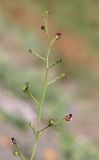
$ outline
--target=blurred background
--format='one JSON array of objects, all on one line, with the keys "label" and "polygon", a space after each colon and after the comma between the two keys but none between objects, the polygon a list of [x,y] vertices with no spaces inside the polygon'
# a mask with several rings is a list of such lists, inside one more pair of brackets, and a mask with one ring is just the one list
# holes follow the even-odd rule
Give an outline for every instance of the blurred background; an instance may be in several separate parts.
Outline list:
[{"label": "blurred background", "polygon": [[[49,21],[49,30],[52,37],[57,32],[62,32],[62,38],[56,42],[50,57],[50,63],[51,63],[58,58],[62,57],[62,63],[57,65],[52,69],[50,71],[49,79],[53,79],[62,72],[66,72],[66,76],[65,80],[61,80],[52,85],[48,90],[47,95],[42,114],[42,127],[46,126],[50,118],[61,119],[66,114],[73,113],[73,121],[69,123],[63,123],[63,124],[45,131],[40,141],[38,149],[40,160],[98,160],[99,158],[99,103],[99,44],[99,0],[59,0],[55,1],[51,0],[42,0],[44,1],[36,0],[0,0],[0,160],[5,160],[7,159],[12,160],[16,158],[13,154],[13,148],[10,141],[10,137],[15,137],[19,144],[21,149],[27,158],[30,156],[34,138],[31,130],[28,126],[28,122],[33,121],[36,125],[36,110],[34,102],[26,95],[22,91],[23,84],[28,81],[30,84],[33,95],[40,99],[43,91],[44,69],[44,64],[34,56],[28,53],[29,47],[41,55],[46,55],[47,48],[48,46],[47,39],[44,33],[40,28],[44,23],[42,16],[45,10],[49,10],[50,14]],[[38,159],[36,155],[35,160]]]}]

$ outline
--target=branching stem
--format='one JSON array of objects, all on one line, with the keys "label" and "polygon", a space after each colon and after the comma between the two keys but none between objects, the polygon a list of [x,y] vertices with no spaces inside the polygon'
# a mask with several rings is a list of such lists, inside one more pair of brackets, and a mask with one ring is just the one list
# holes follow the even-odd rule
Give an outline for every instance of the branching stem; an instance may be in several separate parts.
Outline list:
[{"label": "branching stem", "polygon": [[38,143],[39,135],[37,133],[35,140],[33,150],[31,157],[31,159],[29,160],[33,160],[34,158],[37,147]]},{"label": "branching stem", "polygon": [[15,144],[15,148],[17,153],[18,153],[18,157],[19,156],[21,160],[26,160],[26,159],[21,152],[19,148],[18,144]]},{"label": "branching stem", "polygon": [[[40,125],[41,115],[42,108],[46,94],[47,89],[48,77],[48,70],[49,62],[48,64],[49,60],[49,56],[51,49],[51,48],[54,43],[56,39],[55,38],[53,39],[52,40],[49,45],[46,58],[46,62],[45,77],[44,90],[42,96],[41,101],[38,105],[38,127],[37,127],[39,132],[40,129]],[[38,133],[36,136],[34,145],[33,150],[31,157],[31,159],[29,160],[34,160],[34,156],[37,148],[38,142],[39,137],[38,139],[39,135]]]},{"label": "branching stem", "polygon": [[40,104],[36,98],[32,95],[30,91],[28,91],[28,94],[33,100],[36,104],[38,107]]},{"label": "branching stem", "polygon": [[[56,63],[60,63],[61,61],[61,59],[60,58],[50,65],[49,64],[49,58],[50,52],[55,41],[59,39],[61,37],[61,33],[56,33],[56,34],[52,40],[50,41],[48,26],[48,15],[49,15],[48,11],[46,11],[43,17],[44,17],[45,21],[45,26],[41,26],[44,28],[42,28],[45,32],[47,36],[49,43],[49,45],[46,56],[45,58],[41,56],[34,51],[31,50],[33,49],[29,49],[29,52],[33,54],[42,60],[44,60],[45,64],[45,76],[44,89],[42,95],[41,100],[39,101],[34,97],[29,89],[29,85],[27,82],[23,88],[23,92],[28,94],[33,100],[36,104],[37,108],[37,128],[35,129],[34,125],[31,123],[29,123],[29,125],[32,129],[35,136],[35,138],[33,146],[32,153],[30,159],[30,160],[34,160],[35,155],[37,148],[40,136],[43,131],[50,127],[55,126],[61,123],[64,119],[61,120],[57,122],[51,123],[54,121],[50,121],[48,125],[48,126],[44,127],[46,128],[41,129],[40,125],[41,121],[41,115],[42,109],[46,94],[47,90],[47,87],[51,84],[60,79],[65,77],[65,74],[62,73],[61,75],[50,81],[48,81],[48,75],[49,69],[53,67]],[[14,138],[12,138],[13,143],[15,146],[17,156],[22,160],[27,160],[23,155],[20,150]],[[72,118],[71,116],[70,118]]]},{"label": "branching stem", "polygon": [[61,120],[56,122],[52,125],[49,125],[40,130],[39,132],[42,132],[50,127],[51,127],[61,124],[64,120],[65,119],[61,119]]},{"label": "branching stem", "polygon": [[33,54],[39,58],[45,61],[46,59],[45,58],[41,56],[37,53],[34,51],[33,52],[31,48],[29,51],[29,52]]}]

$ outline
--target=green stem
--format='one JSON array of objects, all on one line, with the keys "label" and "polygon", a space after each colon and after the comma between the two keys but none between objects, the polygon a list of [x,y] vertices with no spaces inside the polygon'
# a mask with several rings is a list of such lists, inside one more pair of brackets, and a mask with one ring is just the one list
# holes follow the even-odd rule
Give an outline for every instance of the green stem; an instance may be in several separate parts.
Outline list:
[{"label": "green stem", "polygon": [[52,68],[52,67],[61,62],[61,58],[60,58],[54,62],[50,65],[49,64],[49,68],[48,69]]},{"label": "green stem", "polygon": [[61,121],[56,122],[52,125],[49,125],[44,128],[38,131],[41,132],[49,128],[50,127],[52,127],[60,124],[65,120],[63,119],[59,120]]},{"label": "green stem", "polygon": [[38,107],[39,105],[39,103],[37,99],[29,92],[28,93],[28,94],[33,100],[37,105]]},{"label": "green stem", "polygon": [[49,56],[49,55],[51,48],[54,43],[56,39],[56,37],[54,37],[51,42],[48,49],[47,56],[48,58]]},{"label": "green stem", "polygon": [[63,72],[61,75],[52,80],[47,83],[47,85],[49,85],[60,79],[65,78],[65,74]]},{"label": "green stem", "polygon": [[40,129],[40,125],[41,113],[42,107],[45,97],[47,89],[48,73],[48,71],[49,63],[48,65],[49,56],[51,49],[51,48],[54,43],[56,39],[54,38],[50,43],[47,53],[46,61],[46,65],[45,78],[45,84],[43,94],[39,108],[38,113],[38,131]]},{"label": "green stem", "polygon": [[41,113],[42,107],[45,97],[47,89],[47,82],[48,74],[48,70],[46,66],[45,80],[45,84],[43,94],[41,101],[41,103],[39,107],[38,114],[38,131],[40,129],[40,125]]},{"label": "green stem", "polygon": [[39,58],[43,60],[47,60],[46,59],[35,52],[31,50],[30,52]]},{"label": "green stem", "polygon": [[59,77],[55,78],[55,79],[48,82],[47,85],[49,85],[62,78],[60,77]]},{"label": "green stem", "polygon": [[36,132],[34,126],[32,125],[34,124],[30,122],[29,124],[29,128],[30,126],[32,130],[35,136],[36,136]]},{"label": "green stem", "polygon": [[48,29],[48,17],[47,19],[46,17],[45,22],[46,34],[48,38],[49,42],[50,40]]},{"label": "green stem", "polygon": [[[55,38],[50,42],[49,47],[47,53],[46,60],[46,64],[45,77],[45,81],[43,94],[41,99],[41,103],[38,104],[38,130],[39,132],[40,128],[41,114],[42,108],[44,101],[47,89],[48,74],[48,69],[49,63],[48,65],[49,56],[51,48],[54,43],[56,39]],[[38,142],[39,133],[38,135],[37,133],[36,138],[34,144],[33,151],[31,157],[31,159],[29,160],[34,160],[34,156],[37,148]]]},{"label": "green stem", "polygon": [[[47,58],[46,61],[46,67],[45,80],[45,84],[43,94],[41,101],[41,102],[38,106],[38,131],[40,127],[40,125],[41,113],[42,107],[46,93],[47,87],[47,81],[48,75],[47,62]],[[37,133],[34,145],[33,150],[31,157],[31,159],[29,160],[33,160],[34,158],[35,153],[37,148],[38,140],[38,136],[39,136]]]},{"label": "green stem", "polygon": [[31,159],[29,160],[33,160],[34,158],[34,157],[36,150],[38,142],[39,136],[38,138],[39,135],[37,133],[36,138],[34,144],[33,151],[31,157]]},{"label": "green stem", "polygon": [[39,131],[40,132],[41,132],[49,128],[50,127],[52,126],[47,125],[49,126],[47,126]]},{"label": "green stem", "polygon": [[19,156],[21,160],[26,160],[26,159],[21,152],[18,145],[16,143],[15,145],[17,153],[18,151],[18,156]]},{"label": "green stem", "polygon": [[64,122],[65,119],[64,118],[59,121],[54,123],[53,126],[55,126],[61,124],[63,122]]}]

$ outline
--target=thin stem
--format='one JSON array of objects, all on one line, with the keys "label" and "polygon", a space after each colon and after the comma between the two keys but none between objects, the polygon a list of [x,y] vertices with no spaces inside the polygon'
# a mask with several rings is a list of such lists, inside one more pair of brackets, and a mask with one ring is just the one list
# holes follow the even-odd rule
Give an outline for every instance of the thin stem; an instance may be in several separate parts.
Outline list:
[{"label": "thin stem", "polygon": [[[47,81],[48,75],[47,62],[47,58],[46,61],[46,66],[45,79],[45,84],[43,93],[42,97],[41,102],[38,106],[39,106],[38,109],[38,131],[40,127],[41,111],[44,100],[47,88]],[[34,144],[33,151],[31,157],[31,159],[29,160],[33,160],[34,158],[35,153],[37,148],[38,140],[38,136],[39,136],[37,133],[36,138]]]},{"label": "thin stem", "polygon": [[60,79],[60,77],[58,77],[48,82],[47,85],[49,85]]},{"label": "thin stem", "polygon": [[34,126],[32,125],[34,124],[30,122],[29,124],[29,128],[30,126],[32,130],[35,136],[36,136],[36,132]]},{"label": "thin stem", "polygon": [[65,78],[65,74],[63,72],[61,75],[52,80],[47,83],[47,85],[49,85],[60,79]]},{"label": "thin stem", "polygon": [[[45,85],[42,98],[41,102],[39,106],[38,113],[38,131],[40,127],[41,111],[44,100],[47,88],[47,83],[48,71],[46,66],[45,82]],[[32,155],[30,160],[33,160],[36,150],[38,142],[38,136],[39,136],[37,133],[36,137],[33,150]]]},{"label": "thin stem", "polygon": [[38,131],[41,132],[42,132],[50,127],[51,127],[61,124],[64,120],[64,118],[62,119],[61,120],[56,122],[52,125],[49,125]]},{"label": "thin stem", "polygon": [[44,15],[43,16],[45,23],[45,32],[50,43],[50,39],[48,26],[48,19],[49,15],[48,11],[45,11]]},{"label": "thin stem", "polygon": [[[46,60],[45,58],[46,62],[45,77],[45,81],[43,94],[41,100],[41,101],[38,105],[38,132],[40,130],[40,126],[41,114],[42,108],[44,101],[47,89],[48,74],[48,69],[49,63],[48,65],[49,60],[49,56],[51,49],[51,48],[54,43],[56,39],[54,36],[54,40],[53,38],[49,45],[46,58]],[[37,148],[38,143],[38,139],[39,135],[37,132],[36,137],[36,139],[35,140],[32,154],[30,160],[34,160],[34,156]],[[34,101],[34,96],[33,99]],[[48,30],[48,28],[46,29]],[[48,33],[48,31],[46,32]]]},{"label": "thin stem", "polygon": [[56,62],[55,62],[51,64],[48,69],[49,69],[56,65]]},{"label": "thin stem", "polygon": [[48,74],[48,70],[46,66],[45,80],[45,84],[43,94],[39,108],[38,113],[38,131],[40,129],[40,125],[41,113],[42,107],[46,93],[47,87],[47,82]]},{"label": "thin stem", "polygon": [[38,131],[40,129],[40,125],[41,113],[43,103],[45,98],[47,87],[48,71],[48,66],[49,64],[48,63],[50,51],[52,46],[55,41],[55,37],[50,43],[47,53],[46,61],[46,65],[45,78],[45,84],[43,94],[39,108],[38,115]]},{"label": "thin stem", "polygon": [[55,126],[61,124],[65,119],[64,118],[59,121],[54,123],[53,126]]},{"label": "thin stem", "polygon": [[48,69],[52,68],[52,67],[61,62],[61,58],[60,58],[54,62],[50,65],[49,65]]},{"label": "thin stem", "polygon": [[31,127],[33,131],[34,135],[36,135],[35,129]]},{"label": "thin stem", "polygon": [[18,156],[19,156],[21,160],[26,160],[26,159],[21,152],[18,145],[16,143],[15,146],[17,153],[18,151]]},{"label": "thin stem", "polygon": [[48,28],[48,18],[45,19],[45,24],[46,34],[48,38],[49,42],[50,40]]},{"label": "thin stem", "polygon": [[33,151],[31,157],[31,159],[29,160],[33,160],[34,158],[34,157],[36,150],[37,146],[39,137],[38,138],[38,134],[37,133],[36,138],[34,144]]},{"label": "thin stem", "polygon": [[32,92],[28,91],[28,94],[33,100],[37,105],[38,107],[40,103],[38,101],[31,93]]},{"label": "thin stem", "polygon": [[39,131],[40,132],[41,132],[49,128],[50,127],[52,126],[47,125],[49,126],[47,126]]},{"label": "thin stem", "polygon": [[33,54],[39,58],[43,60],[47,60],[46,59],[35,52],[36,51],[29,50],[29,52]]},{"label": "thin stem", "polygon": [[48,58],[49,56],[49,52],[50,54],[51,47],[54,43],[56,39],[56,37],[54,37],[51,42],[48,49],[47,56]]}]

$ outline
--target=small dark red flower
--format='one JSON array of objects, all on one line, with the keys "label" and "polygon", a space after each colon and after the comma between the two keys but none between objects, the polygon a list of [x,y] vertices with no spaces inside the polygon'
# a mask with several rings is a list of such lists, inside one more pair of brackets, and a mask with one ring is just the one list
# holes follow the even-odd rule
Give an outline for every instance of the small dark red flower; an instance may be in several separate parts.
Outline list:
[{"label": "small dark red flower", "polygon": [[56,40],[59,40],[61,37],[61,33],[59,32],[57,32],[55,36],[56,36]]},{"label": "small dark red flower", "polygon": [[16,144],[16,142],[15,138],[11,137],[13,138],[11,138],[12,144]]},{"label": "small dark red flower", "polygon": [[67,121],[72,121],[72,114],[70,114],[64,117],[66,118],[63,118]]},{"label": "small dark red flower", "polygon": [[40,29],[45,31],[45,26],[43,24],[41,27],[42,28]]}]

